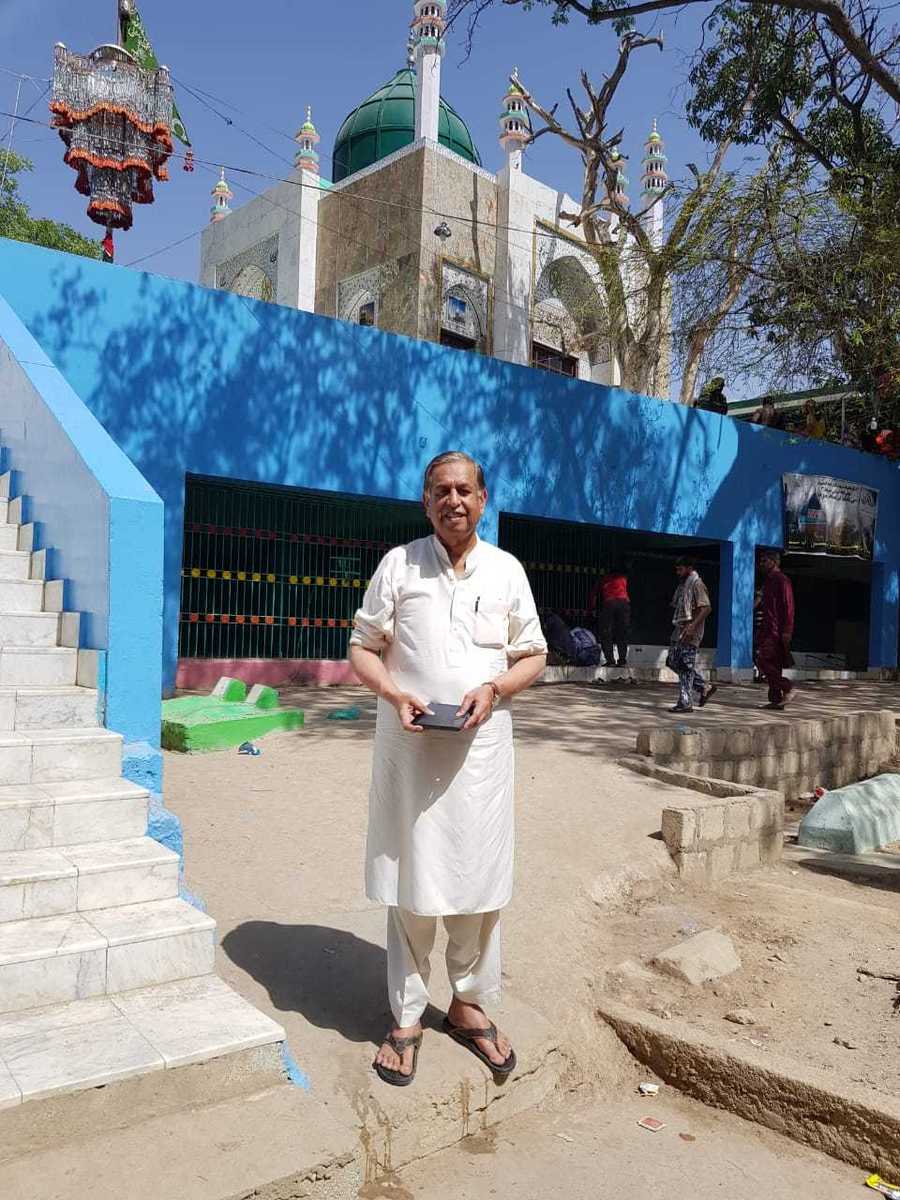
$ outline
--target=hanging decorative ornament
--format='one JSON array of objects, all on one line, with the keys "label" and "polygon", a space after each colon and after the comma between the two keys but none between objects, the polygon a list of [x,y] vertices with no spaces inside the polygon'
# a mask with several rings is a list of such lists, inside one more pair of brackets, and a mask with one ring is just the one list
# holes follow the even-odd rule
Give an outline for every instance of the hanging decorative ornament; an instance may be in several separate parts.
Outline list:
[{"label": "hanging decorative ornament", "polygon": [[54,125],[67,147],[64,161],[77,172],[76,189],[89,198],[88,217],[107,228],[130,229],[133,220],[132,205],[153,203],[153,180],[168,180],[167,160],[172,152],[173,92],[167,68],[146,69],[122,46],[102,45],[88,55],[75,54],[60,44],[56,45],[51,107]]}]

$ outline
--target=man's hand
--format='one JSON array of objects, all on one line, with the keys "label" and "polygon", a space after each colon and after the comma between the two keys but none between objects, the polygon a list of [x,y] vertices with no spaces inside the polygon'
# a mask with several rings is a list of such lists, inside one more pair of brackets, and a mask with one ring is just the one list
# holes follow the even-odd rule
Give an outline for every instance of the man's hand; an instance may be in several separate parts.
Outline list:
[{"label": "man's hand", "polygon": [[460,704],[457,715],[470,714],[462,729],[466,731],[476,728],[489,718],[493,709],[494,692],[491,686],[486,684],[467,692]]},{"label": "man's hand", "polygon": [[423,702],[412,694],[406,693],[399,693],[390,699],[397,712],[404,730],[415,733],[425,732],[421,726],[413,724],[414,719],[422,714],[433,715],[432,710]]}]

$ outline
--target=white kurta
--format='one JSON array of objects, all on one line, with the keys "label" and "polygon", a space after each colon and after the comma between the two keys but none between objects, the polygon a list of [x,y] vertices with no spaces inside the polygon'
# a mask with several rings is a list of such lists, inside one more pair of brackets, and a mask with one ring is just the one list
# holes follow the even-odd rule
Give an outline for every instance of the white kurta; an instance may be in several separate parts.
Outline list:
[{"label": "white kurta", "polygon": [[[514,764],[511,714],[508,702],[499,702],[489,719],[474,732],[427,731],[413,734],[404,730],[394,707],[379,698],[370,795],[365,889],[370,900],[429,916],[489,912],[507,905],[512,893],[514,836]],[[511,555],[480,540],[467,559],[464,576],[457,576],[441,543],[433,536],[391,550],[378,566],[355,618],[351,643],[384,653],[384,663],[399,687],[425,701],[458,705],[466,692],[504,672],[512,660],[547,650],[530,587],[522,565]]]}]

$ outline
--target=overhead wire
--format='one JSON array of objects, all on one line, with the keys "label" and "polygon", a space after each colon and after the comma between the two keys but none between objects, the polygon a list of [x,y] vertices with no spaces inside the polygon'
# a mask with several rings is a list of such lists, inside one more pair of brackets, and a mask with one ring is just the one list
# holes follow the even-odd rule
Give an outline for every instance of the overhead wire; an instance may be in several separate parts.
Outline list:
[{"label": "overhead wire", "polygon": [[[506,232],[555,238],[559,233],[555,230],[549,229],[545,230],[507,224],[502,224],[465,214],[453,213],[420,204],[418,205],[354,191],[352,199],[380,205],[420,215],[427,215],[472,226],[482,226],[495,234]],[[328,195],[340,195],[341,185],[332,185],[325,182],[314,184],[298,179],[274,175],[254,169],[216,160],[199,159],[193,154],[193,163],[218,170],[224,168],[227,172],[265,180],[271,183],[280,183]],[[56,132],[58,128],[45,121],[20,116],[16,119]],[[176,161],[187,159],[187,153],[174,151],[168,156]],[[0,116],[13,117],[12,113],[0,109]],[[109,139],[104,137],[103,142],[109,145]]]}]

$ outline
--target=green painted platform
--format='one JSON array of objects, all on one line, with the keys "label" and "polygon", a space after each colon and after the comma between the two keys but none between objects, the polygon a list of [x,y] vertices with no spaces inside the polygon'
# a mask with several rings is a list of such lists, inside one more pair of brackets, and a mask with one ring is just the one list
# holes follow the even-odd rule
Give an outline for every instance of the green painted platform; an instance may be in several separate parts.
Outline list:
[{"label": "green painted platform", "polygon": [[298,729],[304,725],[304,712],[298,709],[279,707],[277,690],[256,684],[248,695],[246,685],[241,681],[223,676],[209,696],[189,696],[163,701],[161,741],[164,749],[185,752],[205,752],[233,748],[246,741],[254,741],[271,732]]}]

